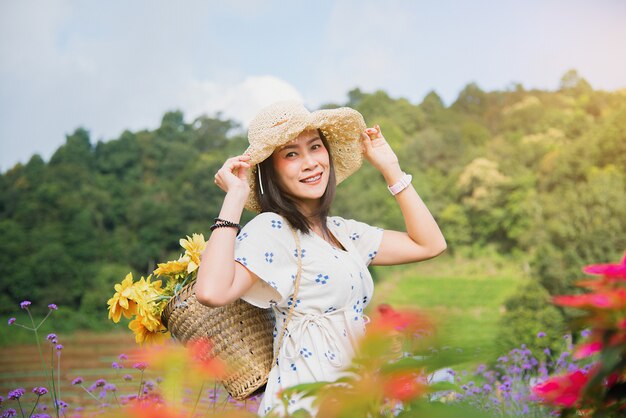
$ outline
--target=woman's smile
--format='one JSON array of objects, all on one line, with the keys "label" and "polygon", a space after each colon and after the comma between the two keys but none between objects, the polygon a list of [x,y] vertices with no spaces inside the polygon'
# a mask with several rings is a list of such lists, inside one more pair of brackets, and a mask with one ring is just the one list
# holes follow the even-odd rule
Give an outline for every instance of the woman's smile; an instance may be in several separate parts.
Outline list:
[{"label": "woman's smile", "polygon": [[293,140],[275,151],[273,155],[274,167],[277,174],[277,181],[283,191],[302,203],[306,201],[310,202],[319,200],[325,192],[328,184],[330,165],[330,156],[319,135],[318,130],[306,130]]}]

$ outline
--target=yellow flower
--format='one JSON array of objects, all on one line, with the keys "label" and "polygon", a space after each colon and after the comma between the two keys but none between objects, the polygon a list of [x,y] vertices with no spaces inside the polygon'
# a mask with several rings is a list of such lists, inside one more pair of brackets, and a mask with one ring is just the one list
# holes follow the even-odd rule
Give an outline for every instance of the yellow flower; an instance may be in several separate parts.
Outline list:
[{"label": "yellow flower", "polygon": [[128,327],[134,332],[135,338],[136,343],[141,344],[146,343],[151,344],[160,342],[167,337],[169,333],[163,332],[167,329],[159,322],[159,327],[153,330],[148,328],[145,323],[146,318],[141,316],[142,315],[137,315],[137,317],[129,323]]},{"label": "yellow flower", "polygon": [[194,271],[199,267],[200,263],[200,257],[206,246],[206,243],[203,234],[197,234],[193,233],[191,237],[187,236],[187,239],[180,239],[180,245],[186,250],[184,254],[190,258],[187,268],[187,273],[190,273]]},{"label": "yellow flower", "polygon": [[154,276],[175,276],[185,274],[187,270],[190,258],[186,256],[182,256],[177,260],[173,261],[169,261],[166,263],[159,263],[158,268],[153,271]]},{"label": "yellow flower", "polygon": [[153,331],[157,329],[156,323],[160,324],[158,308],[163,291],[161,288],[162,280],[151,282],[152,277],[151,275],[146,278],[143,277],[133,285],[135,296],[135,300],[137,304],[137,314],[147,319],[143,322]]},{"label": "yellow flower", "polygon": [[132,273],[129,273],[121,283],[114,286],[116,292],[113,297],[108,300],[107,303],[109,311],[108,317],[116,323],[118,323],[123,313],[126,318],[129,318],[137,312],[137,304],[135,300],[135,293],[133,283]]}]

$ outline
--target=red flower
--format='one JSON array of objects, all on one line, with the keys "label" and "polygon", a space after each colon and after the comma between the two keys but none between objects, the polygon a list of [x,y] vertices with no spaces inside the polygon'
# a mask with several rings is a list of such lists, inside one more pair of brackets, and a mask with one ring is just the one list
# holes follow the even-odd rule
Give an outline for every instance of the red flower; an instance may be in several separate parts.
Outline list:
[{"label": "red flower", "polygon": [[397,331],[413,333],[420,331],[428,330],[432,328],[431,324],[425,316],[418,312],[409,310],[397,311],[387,304],[382,304],[377,307],[377,309],[380,314],[380,319],[379,324],[384,328]]},{"label": "red flower", "polygon": [[553,377],[542,383],[537,385],[532,388],[533,392],[544,401],[553,405],[563,407],[571,407],[575,405],[579,399],[583,388],[589,380],[589,376],[578,369],[577,371],[566,375]]},{"label": "red flower", "polygon": [[574,359],[579,359],[587,357],[592,355],[601,351],[603,346],[601,342],[597,341],[596,342],[592,342],[579,345],[574,354]]},{"label": "red flower", "polygon": [[609,290],[601,292],[577,295],[569,295],[557,296],[553,298],[553,302],[558,305],[584,309],[620,309],[626,306],[626,289],[618,289],[616,290]]},{"label": "red flower", "polygon": [[418,376],[414,373],[400,372],[390,376],[383,384],[383,392],[386,397],[405,402],[421,396],[425,393],[425,385],[418,380]]},{"label": "red flower", "polygon": [[626,279],[626,252],[620,264],[596,264],[587,266],[582,269],[586,273],[594,275],[602,275],[608,278],[617,278]]},{"label": "red flower", "polygon": [[207,374],[210,377],[218,379],[225,376],[226,372],[226,366],[222,361],[212,355],[212,345],[210,341],[206,339],[197,339],[189,342],[187,346],[189,350],[189,353],[193,361],[199,366],[200,370]]}]

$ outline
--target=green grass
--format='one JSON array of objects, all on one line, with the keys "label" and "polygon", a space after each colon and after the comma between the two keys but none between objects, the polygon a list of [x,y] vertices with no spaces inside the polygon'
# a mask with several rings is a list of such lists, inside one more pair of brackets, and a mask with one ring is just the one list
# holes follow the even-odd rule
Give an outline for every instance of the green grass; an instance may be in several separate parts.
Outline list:
[{"label": "green grass", "polygon": [[503,311],[503,303],[526,277],[522,261],[499,257],[470,260],[446,256],[413,265],[393,267],[374,267],[374,275],[378,278],[377,290],[380,294],[374,296],[374,304],[388,303],[395,307],[408,307],[422,309],[430,314],[437,327],[437,333],[446,344],[457,347],[466,347],[488,351],[493,349],[498,330],[498,324]]}]

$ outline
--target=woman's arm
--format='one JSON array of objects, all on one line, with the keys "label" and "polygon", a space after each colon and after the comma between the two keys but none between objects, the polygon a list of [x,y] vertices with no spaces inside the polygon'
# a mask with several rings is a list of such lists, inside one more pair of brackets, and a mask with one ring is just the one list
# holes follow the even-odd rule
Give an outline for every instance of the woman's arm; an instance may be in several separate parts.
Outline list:
[{"label": "woman's arm", "polygon": [[[234,260],[234,249],[237,232],[235,228],[225,227],[227,228],[216,228],[211,234],[202,256],[195,287],[196,298],[200,303],[210,306],[223,306],[240,298],[259,278]],[[246,173],[249,166],[247,162],[248,156],[239,156],[227,160],[224,165],[215,176],[215,181],[218,186],[227,192],[220,212],[218,217],[235,223],[239,223],[249,192],[249,188],[246,178]]]},{"label": "woman's arm", "polygon": [[[389,265],[415,262],[435,257],[444,251],[447,247],[445,239],[432,215],[412,185],[395,195],[403,216],[407,232],[385,230],[377,254],[371,263],[374,265]],[[388,185],[393,185],[402,178],[403,173],[399,165],[398,158],[382,135],[378,125],[363,133],[364,157],[380,171]]]}]

